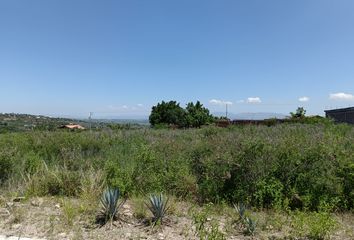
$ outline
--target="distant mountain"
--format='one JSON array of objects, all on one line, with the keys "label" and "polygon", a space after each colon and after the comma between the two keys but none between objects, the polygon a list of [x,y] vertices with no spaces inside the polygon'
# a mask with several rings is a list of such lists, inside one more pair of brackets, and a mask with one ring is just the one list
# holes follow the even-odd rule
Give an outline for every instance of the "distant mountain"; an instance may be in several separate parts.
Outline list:
[{"label": "distant mountain", "polygon": [[[282,114],[278,113],[264,112],[259,112],[255,113],[236,113],[238,114],[232,113],[228,113],[228,118],[234,120],[259,120],[268,119],[272,118],[283,119],[287,117],[287,115]],[[212,114],[214,115],[217,116],[225,116],[225,112],[216,112]]]}]

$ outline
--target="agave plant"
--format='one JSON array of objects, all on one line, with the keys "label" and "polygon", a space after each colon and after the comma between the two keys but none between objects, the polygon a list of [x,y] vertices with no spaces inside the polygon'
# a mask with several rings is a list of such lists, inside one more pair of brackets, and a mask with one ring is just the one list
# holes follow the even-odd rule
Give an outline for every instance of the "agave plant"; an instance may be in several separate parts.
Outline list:
[{"label": "agave plant", "polygon": [[101,216],[100,216],[103,221],[103,225],[109,221],[113,222],[112,221],[117,217],[118,211],[123,204],[124,202],[125,201],[121,201],[118,205],[118,203],[120,196],[120,192],[118,188],[114,188],[114,189],[106,189],[101,198],[101,203],[102,207],[101,212]]},{"label": "agave plant", "polygon": [[247,211],[246,205],[241,202],[242,203],[234,204],[234,207],[239,216],[239,220],[244,228],[244,233],[248,235],[254,235],[255,231],[256,231],[257,223],[256,221],[246,215],[246,211]]},{"label": "agave plant", "polygon": [[154,224],[158,223],[162,223],[163,218],[165,215],[168,209],[168,205],[167,207],[168,202],[168,198],[165,198],[161,192],[159,195],[150,195],[149,202],[146,204],[148,208],[151,212],[153,216],[153,222]]},{"label": "agave plant", "polygon": [[246,211],[247,210],[246,205],[241,202],[237,204],[234,204],[234,207],[239,216],[240,221],[241,220],[244,219]]},{"label": "agave plant", "polygon": [[256,221],[248,217],[247,216],[244,220],[245,229],[245,233],[248,235],[254,235],[254,234],[256,230],[257,225]]}]

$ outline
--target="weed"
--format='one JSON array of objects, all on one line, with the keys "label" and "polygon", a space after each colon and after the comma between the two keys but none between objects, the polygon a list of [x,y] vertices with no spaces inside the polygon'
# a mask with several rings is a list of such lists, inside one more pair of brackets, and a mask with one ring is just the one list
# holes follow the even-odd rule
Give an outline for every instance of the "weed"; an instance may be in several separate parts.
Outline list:
[{"label": "weed", "polygon": [[136,218],[141,220],[146,219],[147,215],[147,212],[145,203],[143,198],[138,197],[134,197],[132,200],[133,207],[134,211],[134,215]]},{"label": "weed", "polygon": [[25,210],[22,208],[21,208],[16,207],[11,210],[13,211],[10,211],[12,217],[10,221],[10,223],[15,224],[21,223],[23,220],[26,214]]},{"label": "weed", "polygon": [[208,215],[209,216],[212,205],[211,204],[207,204],[201,211],[196,210],[193,214],[193,220],[196,227],[196,232],[197,238],[198,236],[200,240],[222,240],[226,239],[224,234],[219,230],[219,224],[214,220],[209,219]]},{"label": "weed", "polygon": [[69,226],[73,226],[76,215],[77,217],[78,211],[78,210],[71,201],[67,200],[63,200],[61,206],[62,204],[62,208],[63,218],[65,225]]},{"label": "weed", "polygon": [[336,229],[337,223],[331,216],[331,214],[326,212],[304,212],[296,211],[292,217],[292,225],[293,229],[292,234],[296,237],[306,237],[310,239],[317,240],[321,240],[329,238],[331,232]]}]

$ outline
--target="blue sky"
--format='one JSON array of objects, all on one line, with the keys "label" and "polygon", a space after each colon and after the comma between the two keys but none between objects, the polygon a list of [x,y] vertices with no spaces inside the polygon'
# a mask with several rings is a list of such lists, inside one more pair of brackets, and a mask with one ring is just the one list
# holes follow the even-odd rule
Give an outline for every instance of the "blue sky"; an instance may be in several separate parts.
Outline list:
[{"label": "blue sky", "polygon": [[322,114],[325,108],[354,105],[354,0],[299,0],[295,1],[273,0],[148,0],[103,1],[77,0],[0,0],[0,112],[15,112],[56,115],[87,116],[89,112],[94,112],[94,116],[139,117],[148,115],[152,105],[162,100],[178,100],[183,106],[189,101],[199,100],[213,112],[224,110],[224,104],[230,102],[230,112],[269,112],[288,113],[303,105],[310,114]]}]

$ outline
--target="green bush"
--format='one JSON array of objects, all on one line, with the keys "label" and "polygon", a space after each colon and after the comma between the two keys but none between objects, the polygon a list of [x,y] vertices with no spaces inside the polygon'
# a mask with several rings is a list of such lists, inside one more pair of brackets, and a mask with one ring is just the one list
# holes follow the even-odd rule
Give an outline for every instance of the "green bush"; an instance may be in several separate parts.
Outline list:
[{"label": "green bush", "polygon": [[25,154],[24,159],[24,169],[25,173],[32,175],[33,174],[40,170],[43,164],[43,160],[37,154],[32,151],[27,154]]},{"label": "green bush", "polygon": [[292,217],[292,228],[293,226],[292,234],[295,237],[305,237],[312,240],[317,240],[328,239],[331,233],[336,229],[337,223],[331,216],[330,213],[324,212],[302,212],[296,211]]},{"label": "green bush", "polygon": [[6,149],[2,149],[0,153],[0,185],[4,183],[10,177],[13,172],[14,164],[14,152],[11,150]]},{"label": "green bush", "polygon": [[125,169],[117,163],[113,162],[107,162],[105,167],[106,179],[106,184],[111,188],[116,188],[120,189],[121,194],[127,194],[127,193],[132,191],[132,173],[126,169]]},{"label": "green bush", "polygon": [[273,178],[262,180],[256,183],[256,191],[254,195],[255,201],[256,201],[256,205],[261,208],[269,208],[273,207],[279,209],[282,207],[282,200],[284,199],[283,194],[283,184],[278,180],[272,177]]}]

